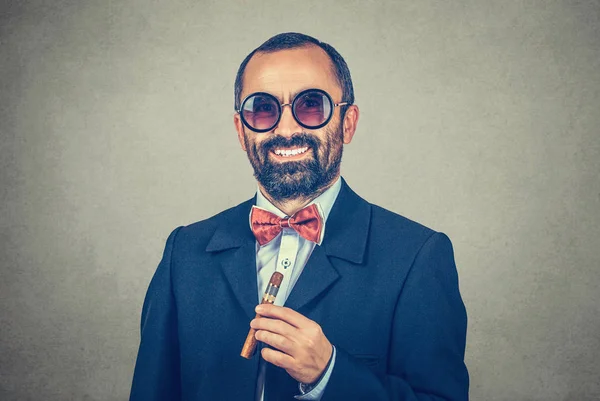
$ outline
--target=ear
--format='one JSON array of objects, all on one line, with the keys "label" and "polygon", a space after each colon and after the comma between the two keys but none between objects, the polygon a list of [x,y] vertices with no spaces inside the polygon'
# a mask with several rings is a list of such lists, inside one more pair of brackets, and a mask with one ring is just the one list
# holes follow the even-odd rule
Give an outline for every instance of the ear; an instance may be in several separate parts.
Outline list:
[{"label": "ear", "polygon": [[234,124],[237,132],[238,140],[240,144],[243,151],[246,151],[246,147],[244,137],[244,128],[243,123],[241,120],[239,113],[235,113],[234,116]]},{"label": "ear", "polygon": [[343,125],[343,143],[348,144],[351,142],[356,130],[359,117],[359,110],[358,106],[354,105],[349,105],[344,116]]}]

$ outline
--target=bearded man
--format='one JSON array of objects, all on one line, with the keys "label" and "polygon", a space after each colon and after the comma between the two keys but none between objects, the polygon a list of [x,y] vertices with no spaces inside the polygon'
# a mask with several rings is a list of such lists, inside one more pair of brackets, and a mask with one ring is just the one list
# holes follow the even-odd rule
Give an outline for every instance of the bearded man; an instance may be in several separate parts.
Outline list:
[{"label": "bearded man", "polygon": [[[304,34],[286,33],[275,36],[249,54],[239,68],[235,84],[235,126],[241,147],[247,153],[259,186],[254,198],[208,219],[173,231],[167,241],[164,255],[149,286],[142,312],[141,341],[129,400],[245,400],[249,401],[312,400],[468,400],[468,378],[464,358],[467,319],[459,288],[451,243],[446,236],[361,199],[339,175],[343,146],[352,141],[359,117],[348,67],[339,53],[331,46]],[[283,275],[274,304],[257,305],[274,271]],[[248,359],[241,358],[240,351],[251,326],[261,349]]]}]

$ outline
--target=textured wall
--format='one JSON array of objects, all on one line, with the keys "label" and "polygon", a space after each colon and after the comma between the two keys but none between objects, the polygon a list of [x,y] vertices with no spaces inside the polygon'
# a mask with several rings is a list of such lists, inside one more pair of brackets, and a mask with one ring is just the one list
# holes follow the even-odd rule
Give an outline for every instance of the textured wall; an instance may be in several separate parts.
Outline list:
[{"label": "textured wall", "polygon": [[244,55],[272,35],[284,31],[303,31],[333,44],[346,58],[353,74],[361,117],[355,141],[346,148],[343,173],[352,187],[369,200],[449,234],[454,243],[464,297],[470,317],[467,354],[473,400],[600,400],[600,180],[600,4],[596,1],[312,1],[99,1],[1,1],[0,11],[0,400],[126,400],[139,338],[139,314],[144,294],[171,228],[207,217],[252,196],[255,186],[248,162],[239,148],[232,122],[233,77]]}]

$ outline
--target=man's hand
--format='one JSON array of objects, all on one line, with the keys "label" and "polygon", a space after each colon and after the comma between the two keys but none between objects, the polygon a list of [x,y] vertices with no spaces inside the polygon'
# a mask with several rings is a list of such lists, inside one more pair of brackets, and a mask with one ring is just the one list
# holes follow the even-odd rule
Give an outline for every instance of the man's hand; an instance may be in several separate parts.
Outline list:
[{"label": "man's hand", "polygon": [[251,321],[251,327],[257,330],[255,338],[273,347],[276,349],[263,348],[261,352],[263,358],[267,361],[286,370],[294,379],[302,383],[311,384],[318,380],[324,371],[331,357],[333,348],[318,324],[295,311],[286,307],[282,307],[268,304],[264,304],[256,306],[256,311],[261,317]]}]

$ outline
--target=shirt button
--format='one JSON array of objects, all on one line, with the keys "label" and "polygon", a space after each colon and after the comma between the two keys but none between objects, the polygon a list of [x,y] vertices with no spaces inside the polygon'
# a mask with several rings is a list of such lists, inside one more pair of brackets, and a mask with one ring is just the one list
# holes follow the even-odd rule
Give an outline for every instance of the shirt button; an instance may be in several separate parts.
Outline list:
[{"label": "shirt button", "polygon": [[281,261],[281,264],[284,268],[285,269],[291,265],[290,259],[286,258]]}]

